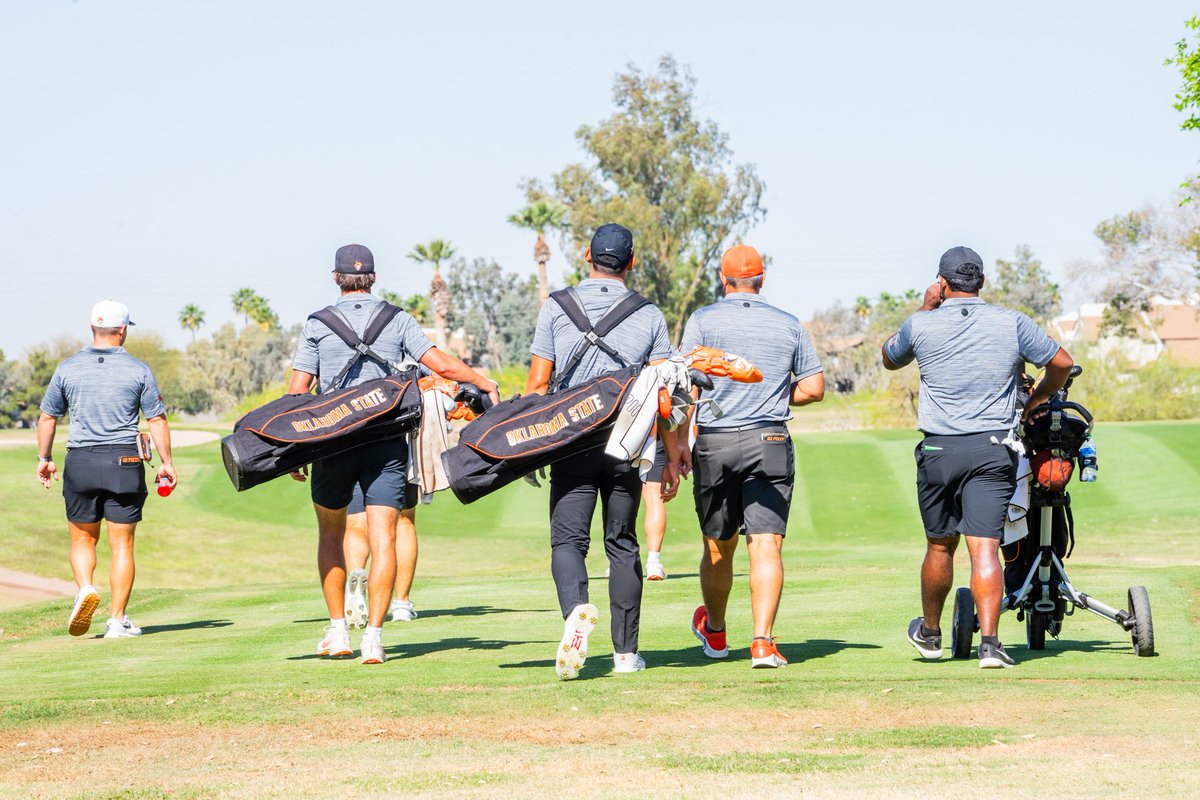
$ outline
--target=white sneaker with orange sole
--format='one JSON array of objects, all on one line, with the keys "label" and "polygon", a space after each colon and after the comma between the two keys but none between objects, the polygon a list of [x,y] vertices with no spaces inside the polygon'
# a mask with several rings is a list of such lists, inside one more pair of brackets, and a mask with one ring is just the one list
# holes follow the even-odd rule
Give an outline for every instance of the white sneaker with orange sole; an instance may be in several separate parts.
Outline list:
[{"label": "white sneaker with orange sole", "polygon": [[69,633],[73,636],[82,636],[89,631],[93,616],[100,603],[100,595],[94,586],[88,585],[81,588],[77,594],[69,618],[68,627]]},{"label": "white sneaker with orange sole", "polygon": [[349,631],[345,628],[339,628],[327,627],[325,631],[325,638],[317,645],[317,656],[344,657],[353,655],[353,650],[350,643]]}]

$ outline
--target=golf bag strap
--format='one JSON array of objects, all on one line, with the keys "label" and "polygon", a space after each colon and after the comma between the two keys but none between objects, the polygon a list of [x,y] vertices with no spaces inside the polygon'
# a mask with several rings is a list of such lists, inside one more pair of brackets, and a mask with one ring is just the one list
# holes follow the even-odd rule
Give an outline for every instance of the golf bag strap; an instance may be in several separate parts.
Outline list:
[{"label": "golf bag strap", "polygon": [[1073,514],[1069,504],[1064,506],[1067,530],[1069,542],[1068,549],[1063,559],[1069,558],[1072,554],[1075,544]]},{"label": "golf bag strap", "polygon": [[371,349],[370,345],[374,343],[387,325],[401,311],[398,307],[382,301],[369,320],[363,336],[359,336],[341,313],[333,306],[329,306],[310,315],[309,319],[317,319],[326,325],[331,331],[356,352],[330,385],[331,389],[340,388],[343,381],[351,369],[364,357],[373,359],[390,372],[394,371],[390,362]]},{"label": "golf bag strap", "polygon": [[564,366],[556,370],[551,383],[552,391],[575,369],[592,346],[596,346],[617,362],[622,369],[629,366],[617,351],[605,342],[603,337],[643,306],[651,304],[648,299],[636,292],[631,290],[608,310],[604,316],[593,325],[590,321],[575,288],[569,287],[550,294],[550,298],[554,300],[584,337]]}]

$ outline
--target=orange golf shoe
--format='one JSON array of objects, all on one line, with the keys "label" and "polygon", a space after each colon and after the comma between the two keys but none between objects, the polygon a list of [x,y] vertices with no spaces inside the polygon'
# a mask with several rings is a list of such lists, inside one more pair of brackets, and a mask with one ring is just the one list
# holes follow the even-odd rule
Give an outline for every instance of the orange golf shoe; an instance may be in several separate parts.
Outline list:
[{"label": "orange golf shoe", "polygon": [[751,646],[752,668],[775,668],[787,666],[788,662],[779,652],[774,638],[760,637],[754,637]]}]

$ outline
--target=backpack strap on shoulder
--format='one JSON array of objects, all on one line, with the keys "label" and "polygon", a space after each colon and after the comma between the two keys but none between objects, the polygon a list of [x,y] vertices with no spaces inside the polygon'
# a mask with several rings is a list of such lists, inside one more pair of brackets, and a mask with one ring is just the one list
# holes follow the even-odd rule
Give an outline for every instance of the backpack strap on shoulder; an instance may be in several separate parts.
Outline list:
[{"label": "backpack strap on shoulder", "polygon": [[550,295],[584,337],[565,364],[556,370],[551,382],[551,390],[557,388],[575,369],[592,346],[599,348],[623,368],[629,366],[621,355],[602,338],[609,333],[643,306],[651,304],[649,300],[631,289],[606,312],[604,316],[593,325],[588,318],[586,312],[575,288],[569,287],[555,292]]},{"label": "backpack strap on shoulder", "polygon": [[327,326],[336,336],[355,351],[353,355],[330,385],[331,388],[339,388],[351,369],[364,358],[369,358],[377,362],[389,372],[394,371],[393,365],[386,359],[371,349],[370,345],[374,343],[385,328],[400,311],[398,307],[382,301],[369,320],[363,336],[360,337],[343,315],[335,306],[329,306],[309,315],[309,319],[317,319]]}]

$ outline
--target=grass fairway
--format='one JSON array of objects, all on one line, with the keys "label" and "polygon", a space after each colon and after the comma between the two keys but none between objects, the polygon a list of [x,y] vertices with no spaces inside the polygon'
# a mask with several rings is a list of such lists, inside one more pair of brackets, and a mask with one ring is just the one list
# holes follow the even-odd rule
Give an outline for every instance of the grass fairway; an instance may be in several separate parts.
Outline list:
[{"label": "grass fairway", "polygon": [[[176,456],[185,484],[166,501],[152,496],[138,542],[139,575],[131,612],[147,634],[135,640],[72,639],[65,632],[67,602],[37,604],[0,613],[0,797],[156,798],[443,797],[1172,797],[1200,797],[1200,667],[1197,660],[1200,583],[1200,423],[1105,425],[1099,432],[1101,483],[1074,487],[1078,546],[1067,566],[1078,588],[1121,607],[1130,583],[1149,587],[1160,656],[1137,659],[1119,627],[1080,611],[1043,653],[1025,652],[1023,625],[1007,614],[1000,627],[1019,668],[982,673],[973,661],[919,662],[903,631],[918,609],[917,569],[923,548],[913,494],[912,432],[812,434],[799,437],[796,499],[786,549],[788,576],[777,632],[792,666],[775,672],[748,669],[749,607],[743,556],[730,612],[731,658],[706,661],[687,627],[697,599],[698,535],[689,497],[673,503],[664,560],[672,579],[645,587],[641,649],[651,669],[635,675],[612,675],[601,547],[592,557],[593,599],[605,614],[581,680],[558,683],[550,661],[561,629],[549,576],[545,492],[520,483],[468,508],[445,496],[418,514],[422,553],[414,599],[422,617],[384,630],[390,662],[374,669],[312,657],[325,616],[314,573],[315,534],[305,488],[282,480],[238,496],[227,485],[215,444],[185,449]],[[61,498],[34,485],[31,450],[0,450],[0,506],[5,510],[0,565],[67,578]]]}]

